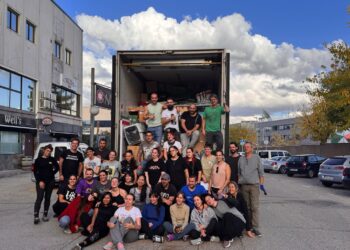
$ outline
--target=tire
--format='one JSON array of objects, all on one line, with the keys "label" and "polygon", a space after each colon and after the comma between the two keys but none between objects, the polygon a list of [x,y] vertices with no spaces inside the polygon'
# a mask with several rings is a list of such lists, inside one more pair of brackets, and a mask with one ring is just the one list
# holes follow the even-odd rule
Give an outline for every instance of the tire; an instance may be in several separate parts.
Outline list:
[{"label": "tire", "polygon": [[289,177],[293,177],[294,174],[292,173],[287,173],[288,178]]},{"label": "tire", "polygon": [[283,166],[280,166],[278,173],[282,174],[286,174],[287,173],[287,169],[286,166],[282,165]]},{"label": "tire", "polygon": [[313,178],[315,175],[315,171],[314,170],[310,168],[310,169],[307,170],[307,177],[309,178]]},{"label": "tire", "polygon": [[326,187],[331,187],[333,184],[334,183],[322,181],[321,183]]}]

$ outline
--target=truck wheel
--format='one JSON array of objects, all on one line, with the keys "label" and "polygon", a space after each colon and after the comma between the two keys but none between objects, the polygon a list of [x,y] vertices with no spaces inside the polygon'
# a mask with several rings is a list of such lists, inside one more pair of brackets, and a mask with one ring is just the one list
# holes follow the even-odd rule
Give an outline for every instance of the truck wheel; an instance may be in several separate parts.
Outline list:
[{"label": "truck wheel", "polygon": [[289,173],[287,173],[288,178],[289,177],[291,177],[295,174]]},{"label": "truck wheel", "polygon": [[309,169],[307,172],[307,177],[309,178],[313,178],[315,175],[315,173],[313,169]]},{"label": "truck wheel", "polygon": [[287,170],[286,166],[282,165],[279,169],[279,173],[282,174],[286,174]]},{"label": "truck wheel", "polygon": [[334,183],[322,181],[321,183],[326,187],[331,187],[333,184]]}]

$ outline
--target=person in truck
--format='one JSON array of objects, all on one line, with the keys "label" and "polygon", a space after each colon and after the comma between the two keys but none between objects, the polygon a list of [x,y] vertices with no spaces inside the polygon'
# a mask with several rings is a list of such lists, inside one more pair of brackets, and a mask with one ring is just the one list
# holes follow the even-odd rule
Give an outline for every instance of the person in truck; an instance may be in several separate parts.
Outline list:
[{"label": "person in truck", "polygon": [[150,97],[151,101],[145,108],[145,116],[144,118],[148,127],[148,131],[152,132],[154,136],[154,140],[158,142],[159,146],[160,145],[162,137],[163,130],[161,118],[162,114],[162,110],[163,108],[162,104],[158,102],[158,94],[156,93],[152,93]]}]

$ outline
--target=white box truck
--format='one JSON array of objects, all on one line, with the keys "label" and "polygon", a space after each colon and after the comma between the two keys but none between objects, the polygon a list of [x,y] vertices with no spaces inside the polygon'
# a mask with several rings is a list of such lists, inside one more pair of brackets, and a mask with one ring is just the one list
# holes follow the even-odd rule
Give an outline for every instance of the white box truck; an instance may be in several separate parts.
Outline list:
[{"label": "white box truck", "polygon": [[[114,148],[119,152],[125,152],[126,146],[126,142],[122,127],[129,124],[124,121],[129,119],[130,115],[129,111],[130,107],[138,107],[141,101],[152,92],[157,92],[159,97],[159,101],[165,101],[168,96],[173,97],[176,103],[181,106],[185,106],[191,103],[197,103],[200,113],[203,109],[210,104],[203,97],[208,93],[214,93],[218,95],[221,105],[224,103],[229,104],[229,93],[230,55],[223,49],[204,49],[202,50],[185,50],[129,51],[118,51],[113,58],[112,87],[112,100],[115,104],[112,110],[112,127],[111,138],[112,148]],[[224,137],[224,148],[228,149],[229,115],[228,113],[222,116],[222,130]]]}]

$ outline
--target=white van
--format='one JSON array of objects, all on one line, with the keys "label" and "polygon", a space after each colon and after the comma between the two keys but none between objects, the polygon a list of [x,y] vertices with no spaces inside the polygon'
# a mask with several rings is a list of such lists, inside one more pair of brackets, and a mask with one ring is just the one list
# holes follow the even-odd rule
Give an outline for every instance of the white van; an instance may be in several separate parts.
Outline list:
[{"label": "white van", "polygon": [[262,159],[271,159],[272,157],[281,156],[291,156],[291,155],[288,151],[282,150],[258,150],[257,153],[260,157]]},{"label": "white van", "polygon": [[[55,158],[58,162],[60,157],[65,150],[70,149],[70,142],[46,142],[44,143],[40,143],[37,147],[34,154],[33,159],[32,169],[33,170],[35,159],[42,155],[43,151],[43,149],[46,145],[51,144],[53,148],[53,151],[51,152],[51,156]],[[82,153],[84,157],[85,156],[85,152],[88,147],[88,145],[84,143],[80,143],[78,149],[78,151]],[[58,183],[59,179],[59,174],[58,172],[55,176],[55,182]],[[31,178],[32,181],[35,182],[35,179],[33,171],[32,170]]]}]

